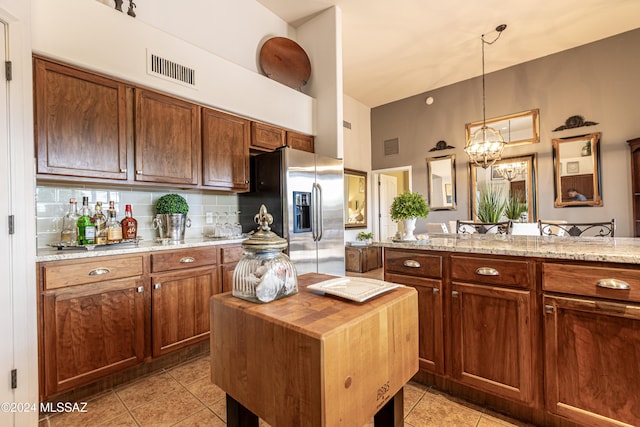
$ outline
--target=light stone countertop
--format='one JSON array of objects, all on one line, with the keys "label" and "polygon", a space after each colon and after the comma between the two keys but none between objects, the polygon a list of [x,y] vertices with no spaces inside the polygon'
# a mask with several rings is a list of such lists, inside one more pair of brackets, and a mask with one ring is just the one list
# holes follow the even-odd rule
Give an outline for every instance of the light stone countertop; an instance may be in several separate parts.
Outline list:
[{"label": "light stone countertop", "polygon": [[391,248],[414,249],[498,255],[522,256],[587,261],[595,261],[634,264],[640,264],[640,238],[555,237],[478,234],[431,234],[427,241],[403,242],[381,241],[374,245]]},{"label": "light stone countertop", "polygon": [[36,262],[76,259],[104,256],[119,255],[150,252],[168,250],[183,249],[230,244],[241,244],[246,238],[231,239],[227,240],[223,239],[212,239],[202,238],[200,239],[186,239],[184,243],[164,243],[153,240],[146,241],[142,240],[136,245],[132,243],[128,243],[120,245],[115,245],[111,248],[90,250],[82,249],[67,249],[59,250],[53,247],[39,248],[37,250]]}]

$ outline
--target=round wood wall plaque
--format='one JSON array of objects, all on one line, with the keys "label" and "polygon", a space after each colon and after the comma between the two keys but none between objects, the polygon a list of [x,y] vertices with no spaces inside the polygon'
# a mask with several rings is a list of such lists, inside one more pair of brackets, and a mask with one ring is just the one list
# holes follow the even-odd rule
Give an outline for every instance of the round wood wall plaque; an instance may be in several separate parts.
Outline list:
[{"label": "round wood wall plaque", "polygon": [[300,45],[290,39],[282,37],[273,37],[265,42],[260,51],[259,60],[263,73],[270,78],[292,88],[300,90],[308,82],[311,72],[311,65],[307,55]]}]

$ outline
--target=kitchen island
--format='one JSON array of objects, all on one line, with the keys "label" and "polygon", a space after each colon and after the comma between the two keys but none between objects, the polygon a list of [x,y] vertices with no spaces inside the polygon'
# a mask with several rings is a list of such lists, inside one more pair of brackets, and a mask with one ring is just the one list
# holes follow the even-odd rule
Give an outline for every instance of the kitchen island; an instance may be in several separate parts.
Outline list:
[{"label": "kitchen island", "polygon": [[640,395],[636,392],[640,379],[640,366],[637,362],[640,346],[640,239],[622,238],[569,238],[501,235],[432,235],[429,241],[376,243],[384,248],[384,280],[412,286],[418,291],[420,340],[419,347],[420,371],[416,379],[537,425],[599,425],[603,426],[640,425]]}]

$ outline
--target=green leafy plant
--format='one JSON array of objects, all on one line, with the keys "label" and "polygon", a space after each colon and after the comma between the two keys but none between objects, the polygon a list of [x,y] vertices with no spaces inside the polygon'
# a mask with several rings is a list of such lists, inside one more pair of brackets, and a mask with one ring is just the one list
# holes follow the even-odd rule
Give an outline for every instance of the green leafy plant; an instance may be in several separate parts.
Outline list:
[{"label": "green leafy plant", "polygon": [[423,196],[417,192],[406,192],[394,198],[392,203],[390,212],[392,220],[397,221],[412,218],[426,218],[430,210]]},{"label": "green leafy plant", "polygon": [[357,236],[357,240],[361,241],[365,241],[373,238],[373,233],[371,232],[360,232]]},{"label": "green leafy plant", "polygon": [[508,219],[513,220],[519,220],[522,213],[527,211],[527,207],[526,203],[522,201],[523,197],[521,192],[517,192],[514,194],[512,194],[507,197],[505,204],[504,214]]},{"label": "green leafy plant", "polygon": [[158,199],[156,203],[156,214],[187,214],[189,210],[189,207],[186,200],[181,196],[177,194],[166,194]]},{"label": "green leafy plant", "polygon": [[505,211],[506,201],[502,194],[502,191],[498,188],[491,186],[485,186],[480,189],[477,212],[478,221],[483,222],[492,223],[499,222]]}]

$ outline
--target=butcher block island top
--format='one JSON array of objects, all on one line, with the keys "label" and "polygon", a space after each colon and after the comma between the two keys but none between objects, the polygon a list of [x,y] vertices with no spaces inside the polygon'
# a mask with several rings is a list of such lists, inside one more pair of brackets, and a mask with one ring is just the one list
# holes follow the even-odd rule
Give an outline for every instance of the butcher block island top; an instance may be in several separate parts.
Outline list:
[{"label": "butcher block island top", "polygon": [[509,235],[483,234],[433,234],[426,240],[411,242],[394,242],[390,240],[374,243],[379,246],[392,248],[429,250],[470,253],[519,256],[562,259],[640,264],[640,238],[580,237],[527,236]]},{"label": "butcher block island top", "polygon": [[[211,345],[212,381],[227,393],[227,418],[229,425],[248,425],[237,420],[242,418],[242,411],[247,411],[275,426],[363,426],[375,416],[375,425],[403,425],[402,388],[418,370],[418,302],[416,289],[401,286],[361,303],[309,291],[306,286],[336,278],[332,276],[311,273],[299,277],[299,293],[267,304],[258,304],[236,298],[228,292],[211,298]],[[241,407],[240,415],[234,416],[234,405]]]}]

